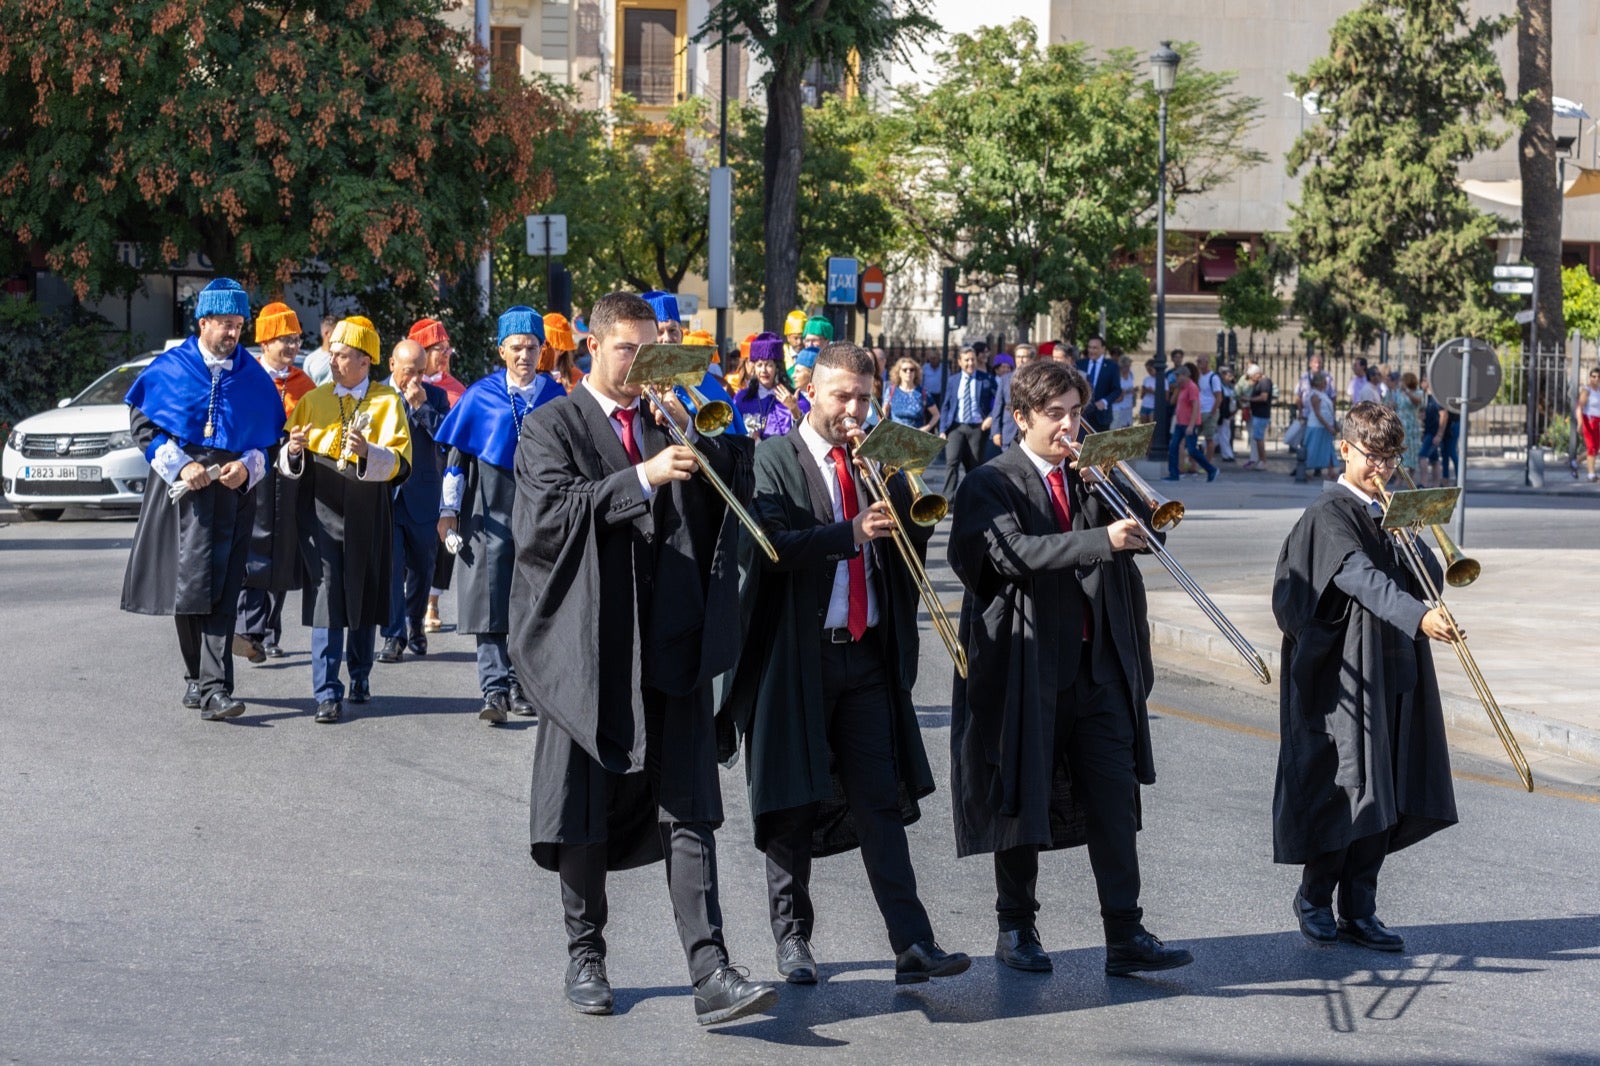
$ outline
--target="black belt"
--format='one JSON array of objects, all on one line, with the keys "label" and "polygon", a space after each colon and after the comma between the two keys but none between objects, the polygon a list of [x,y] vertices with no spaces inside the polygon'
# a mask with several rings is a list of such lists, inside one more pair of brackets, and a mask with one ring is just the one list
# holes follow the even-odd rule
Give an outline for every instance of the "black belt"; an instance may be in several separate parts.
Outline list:
[{"label": "black belt", "polygon": [[[824,628],[823,633],[826,644],[845,644],[856,643],[855,639],[847,627],[839,627],[837,628]],[[872,627],[869,626],[867,631],[869,634]]]}]

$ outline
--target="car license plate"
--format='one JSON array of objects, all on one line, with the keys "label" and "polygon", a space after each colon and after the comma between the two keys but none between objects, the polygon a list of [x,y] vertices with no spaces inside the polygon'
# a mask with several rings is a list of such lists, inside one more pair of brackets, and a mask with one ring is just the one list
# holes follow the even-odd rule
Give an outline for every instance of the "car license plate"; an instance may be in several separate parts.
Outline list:
[{"label": "car license plate", "polygon": [[100,481],[101,469],[93,466],[30,466],[23,469],[23,478],[29,480],[54,481]]}]

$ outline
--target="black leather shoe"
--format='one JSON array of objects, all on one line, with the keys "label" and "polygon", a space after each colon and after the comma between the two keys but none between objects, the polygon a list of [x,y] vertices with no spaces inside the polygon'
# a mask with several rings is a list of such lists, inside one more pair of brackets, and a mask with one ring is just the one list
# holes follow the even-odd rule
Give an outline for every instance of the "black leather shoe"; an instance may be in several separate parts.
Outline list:
[{"label": "black leather shoe", "polygon": [[369,681],[352,681],[348,694],[349,701],[353,704],[365,704],[370,702],[371,696]]},{"label": "black leather shoe", "polygon": [[944,951],[932,939],[916,943],[898,955],[896,961],[895,984],[900,985],[925,982],[934,977],[952,976],[966,971],[970,966],[970,957],[960,952],[949,953]]},{"label": "black leather shoe", "polygon": [[1297,889],[1294,899],[1293,906],[1300,930],[1307,941],[1318,947],[1326,947],[1335,944],[1339,938],[1332,906],[1316,906],[1306,901],[1302,889]]},{"label": "black leather shoe", "polygon": [[1364,918],[1350,920],[1340,919],[1337,924],[1337,939],[1352,943],[1374,950],[1389,952],[1404,952],[1404,939],[1390,930],[1374,915]]},{"label": "black leather shoe", "polygon": [[202,697],[198,680],[187,680],[185,693],[182,699],[182,705],[185,709],[198,710],[202,704]]},{"label": "black leather shoe", "polygon": [[483,706],[478,715],[479,719],[491,725],[498,725],[506,722],[509,703],[506,692],[496,690],[490,692],[485,695]]},{"label": "black leather shoe", "polygon": [[218,691],[206,698],[200,709],[200,717],[204,720],[212,721],[238,717],[246,711],[246,704],[226,693]]},{"label": "black leather shoe", "polygon": [[776,955],[778,972],[788,983],[809,985],[817,983],[817,967],[807,939],[798,933],[787,937],[777,947]]},{"label": "black leather shoe", "polygon": [[610,1015],[613,1010],[613,993],[607,977],[604,959],[597,955],[586,955],[570,961],[566,976],[565,987],[568,1003],[580,1013],[591,1015]]},{"label": "black leather shoe", "polygon": [[428,642],[426,637],[422,632],[418,631],[413,633],[409,639],[406,646],[415,656],[421,657],[426,656],[428,649]]},{"label": "black leather shoe", "polygon": [[1108,944],[1105,973],[1112,976],[1129,976],[1137,973],[1174,969],[1193,963],[1193,956],[1187,949],[1166,947],[1158,938],[1147,932],[1141,932],[1130,939]]},{"label": "black leather shoe", "polygon": [[1041,973],[1053,971],[1051,956],[1043,950],[1036,928],[1000,932],[997,943],[996,957],[999,962],[1019,971]]},{"label": "black leather shoe", "polygon": [[388,664],[398,663],[402,661],[404,652],[404,645],[399,638],[387,638],[376,656],[378,662]]},{"label": "black leather shoe", "polygon": [[338,700],[327,700],[319,702],[314,719],[315,723],[330,723],[337,722],[342,714],[342,703]]},{"label": "black leather shoe", "polygon": [[244,658],[252,664],[258,664],[265,661],[266,655],[260,641],[253,637],[236,633],[232,639],[232,654]]},{"label": "black leather shoe", "polygon": [[512,682],[508,695],[511,713],[518,716],[536,718],[537,712],[533,705],[526,698],[518,683]]},{"label": "black leather shoe", "polygon": [[277,642],[268,641],[263,643],[263,652],[268,658],[277,659],[285,657],[285,653]]},{"label": "black leather shoe", "polygon": [[777,1002],[778,988],[770,984],[750,981],[741,970],[732,966],[724,966],[702,981],[695,989],[694,1002],[697,1020],[702,1026],[716,1024],[766,1010]]}]

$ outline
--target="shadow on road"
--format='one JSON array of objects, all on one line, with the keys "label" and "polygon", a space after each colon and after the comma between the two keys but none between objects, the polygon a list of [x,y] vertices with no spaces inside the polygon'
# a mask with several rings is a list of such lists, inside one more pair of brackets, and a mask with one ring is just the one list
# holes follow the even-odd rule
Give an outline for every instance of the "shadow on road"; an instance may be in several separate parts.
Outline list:
[{"label": "shadow on road", "polygon": [[[1103,977],[1104,949],[1086,948],[1053,952],[1054,975],[1028,975],[1009,970],[990,957],[977,958],[966,976],[904,988],[891,984],[888,960],[821,964],[817,989],[786,987],[776,1017],[714,1031],[718,1035],[795,1046],[837,1046],[849,1043],[814,1032],[817,1028],[851,1020],[919,1010],[930,1024],[975,1024],[1059,1014],[1188,996],[1228,999],[1286,997],[1323,999],[1328,1031],[1345,1034],[1402,1020],[1421,996],[1433,990],[1446,994],[1460,974],[1519,975],[1600,958],[1600,915],[1407,927],[1402,931],[1414,953],[1392,957],[1348,945],[1322,950],[1310,948],[1296,931],[1184,940],[1197,959],[1192,967],[1137,979]],[[1257,1057],[1230,1055],[1228,1061],[1315,1062],[1265,1050]],[[1577,1061],[1553,1055],[1541,1062]]]}]

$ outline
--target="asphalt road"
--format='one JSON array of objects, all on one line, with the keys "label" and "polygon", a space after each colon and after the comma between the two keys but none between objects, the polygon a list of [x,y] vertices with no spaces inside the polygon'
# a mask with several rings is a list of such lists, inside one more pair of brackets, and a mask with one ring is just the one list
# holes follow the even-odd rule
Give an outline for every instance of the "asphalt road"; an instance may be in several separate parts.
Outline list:
[{"label": "asphalt road", "polygon": [[[6,701],[0,720],[0,1061],[212,1063],[808,1062],[1600,1063],[1600,804],[1580,786],[1520,794],[1492,759],[1458,756],[1461,825],[1392,858],[1381,883],[1380,912],[1409,944],[1407,956],[1305,946],[1290,920],[1295,871],[1269,862],[1275,692],[1244,696],[1194,679],[1179,661],[1162,664],[1154,729],[1159,783],[1144,792],[1144,903],[1150,929],[1195,951],[1196,965],[1151,979],[1107,979],[1087,862],[1080,851],[1043,859],[1041,932],[1057,971],[1044,979],[996,968],[989,863],[955,859],[945,790],[931,796],[910,835],[924,895],[943,945],[975,954],[968,975],[904,991],[893,986],[890,950],[854,854],[817,863],[819,987],[785,990],[774,1015],[705,1032],[696,1026],[659,866],[613,880],[610,969],[619,1004],[614,1018],[577,1017],[561,999],[564,946],[556,881],[527,860],[526,810],[533,732],[519,722],[495,731],[478,723],[469,638],[441,634],[427,660],[376,668],[374,705],[332,728],[312,724],[306,630],[290,626],[286,661],[241,669],[237,693],[252,706],[236,723],[204,723],[178,706],[180,669],[170,623],[116,610],[131,521],[0,527],[0,658]],[[724,910],[733,959],[765,977],[773,970],[761,872],[738,775],[723,779],[729,819],[719,836]],[[948,668],[941,644],[926,634],[918,698],[937,781],[948,780]]]}]

